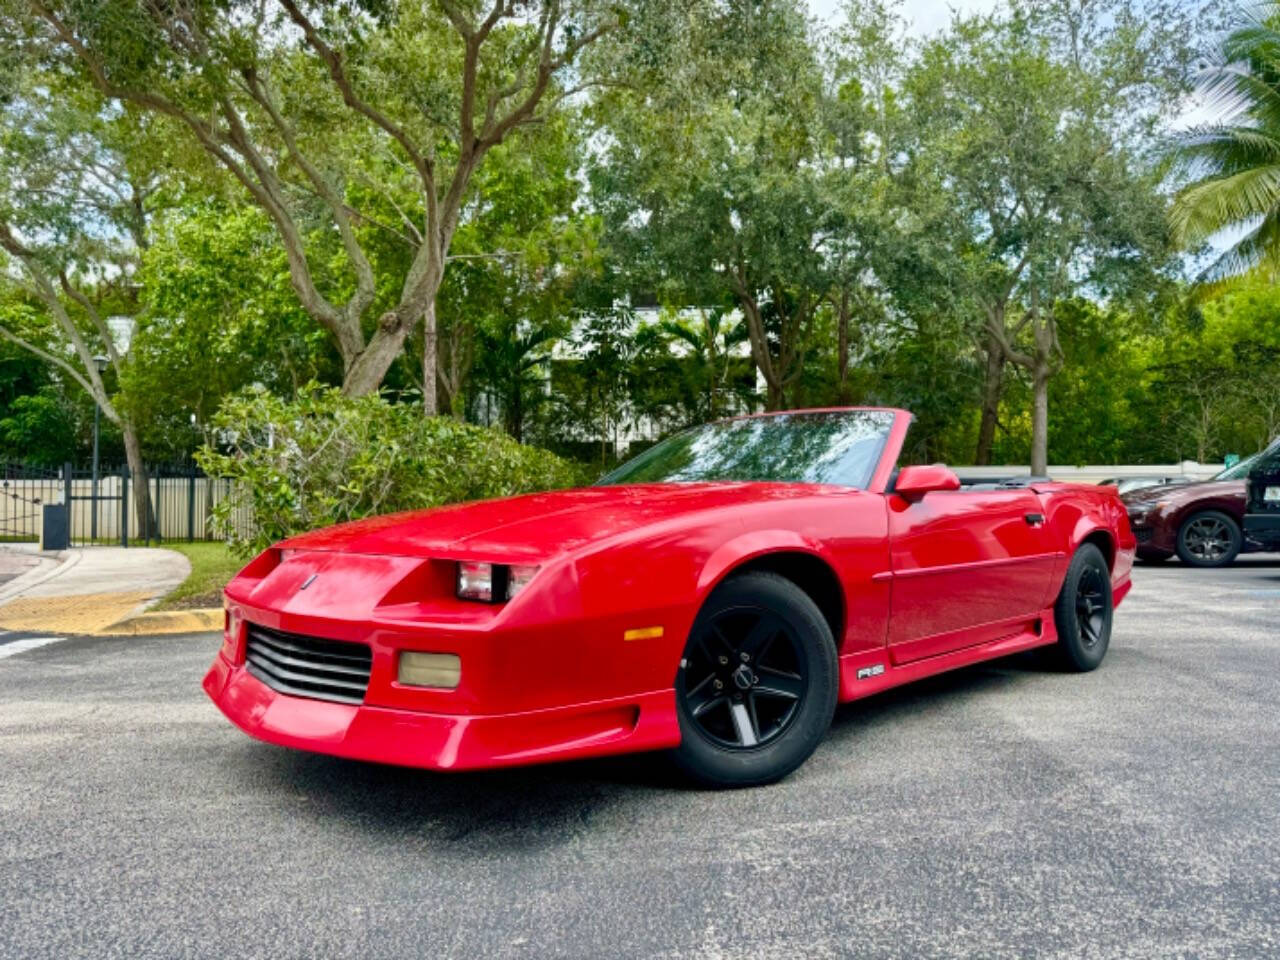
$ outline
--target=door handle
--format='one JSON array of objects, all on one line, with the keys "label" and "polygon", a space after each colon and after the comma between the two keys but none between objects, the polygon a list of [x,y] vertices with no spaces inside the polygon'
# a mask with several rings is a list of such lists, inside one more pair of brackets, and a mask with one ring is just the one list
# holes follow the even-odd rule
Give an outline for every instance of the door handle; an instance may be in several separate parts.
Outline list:
[{"label": "door handle", "polygon": [[1025,521],[1028,525],[1035,526],[1044,522],[1044,515],[1040,513],[1028,513],[1023,516]]}]

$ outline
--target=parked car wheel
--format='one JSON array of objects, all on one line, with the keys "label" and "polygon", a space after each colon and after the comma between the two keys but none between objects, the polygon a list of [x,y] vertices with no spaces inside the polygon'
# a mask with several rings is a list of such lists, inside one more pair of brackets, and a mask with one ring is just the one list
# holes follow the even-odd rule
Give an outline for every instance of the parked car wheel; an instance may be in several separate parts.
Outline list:
[{"label": "parked car wheel", "polygon": [[1055,606],[1055,623],[1058,633],[1058,658],[1068,669],[1080,672],[1092,671],[1101,663],[1108,649],[1114,608],[1109,568],[1101,551],[1094,544],[1086,543],[1077,550],[1071,561]]},{"label": "parked car wheel", "polygon": [[1229,564],[1235,560],[1243,545],[1243,537],[1239,524],[1230,516],[1214,509],[1194,513],[1183,522],[1177,535],[1177,552],[1182,562],[1199,567],[1217,567]]},{"label": "parked car wheel", "polygon": [[723,787],[750,786],[776,781],[794,770],[812,754],[829,727],[837,700],[838,672],[836,649],[829,625],[812,599],[790,580],[769,572],[752,572],[731,578],[713,592],[694,623],[675,681],[682,742],[674,752],[675,763],[688,775],[703,784]]}]

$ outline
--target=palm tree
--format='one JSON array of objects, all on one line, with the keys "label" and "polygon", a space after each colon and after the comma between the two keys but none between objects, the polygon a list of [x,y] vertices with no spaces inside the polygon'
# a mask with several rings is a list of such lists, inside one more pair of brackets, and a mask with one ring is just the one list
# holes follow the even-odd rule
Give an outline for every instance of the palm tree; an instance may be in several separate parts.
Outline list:
[{"label": "palm tree", "polygon": [[747,340],[748,334],[746,326],[734,318],[728,317],[723,309],[714,309],[708,312],[702,312],[698,323],[680,317],[665,319],[661,325],[663,331],[688,345],[697,371],[698,388],[702,393],[701,410],[697,411],[699,420],[716,420],[724,408],[719,395],[726,388],[733,357],[733,348]]},{"label": "palm tree", "polygon": [[1280,4],[1272,3],[1239,11],[1240,24],[1223,42],[1216,63],[1202,73],[1198,91],[1203,108],[1218,119],[1189,130],[1178,138],[1175,157],[1193,180],[1175,198],[1169,221],[1176,240],[1189,247],[1199,246],[1221,231],[1239,231],[1240,237],[1205,272],[1209,278],[1218,279],[1263,265],[1280,263]]}]

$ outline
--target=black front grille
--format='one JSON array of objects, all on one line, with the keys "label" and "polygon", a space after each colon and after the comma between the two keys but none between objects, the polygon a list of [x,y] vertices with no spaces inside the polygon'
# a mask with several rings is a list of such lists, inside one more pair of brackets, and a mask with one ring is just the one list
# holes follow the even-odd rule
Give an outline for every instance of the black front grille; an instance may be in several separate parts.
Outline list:
[{"label": "black front grille", "polygon": [[286,633],[251,624],[247,624],[246,666],[250,673],[272,689],[295,696],[354,704],[362,703],[368,686],[371,666],[371,649],[365,644],[335,641]]},{"label": "black front grille", "polygon": [[1133,530],[1137,543],[1143,543],[1150,542],[1153,538],[1154,532],[1152,528],[1135,527]]}]

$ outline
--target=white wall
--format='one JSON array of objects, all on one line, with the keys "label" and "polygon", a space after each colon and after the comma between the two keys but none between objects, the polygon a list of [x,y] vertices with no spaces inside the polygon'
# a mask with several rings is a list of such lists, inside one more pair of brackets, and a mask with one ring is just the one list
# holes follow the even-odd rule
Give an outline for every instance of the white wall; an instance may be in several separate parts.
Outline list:
[{"label": "white wall", "polygon": [[[1224,469],[1222,464],[1200,464],[1193,461],[1185,461],[1178,464],[1150,465],[1119,465],[1049,466],[1048,475],[1055,480],[1066,482],[1098,483],[1106,479],[1143,476],[1184,477],[1194,480],[1208,480]],[[1023,466],[952,466],[962,480],[977,478],[1003,478],[1030,475],[1030,468]]]}]

